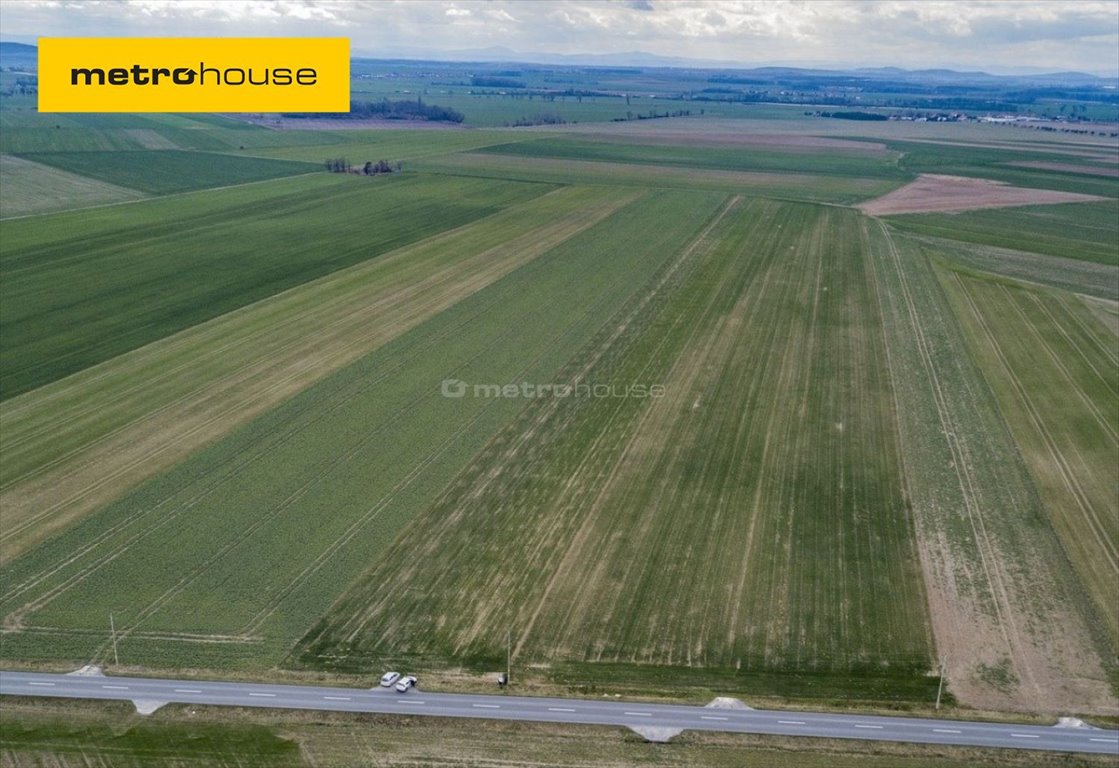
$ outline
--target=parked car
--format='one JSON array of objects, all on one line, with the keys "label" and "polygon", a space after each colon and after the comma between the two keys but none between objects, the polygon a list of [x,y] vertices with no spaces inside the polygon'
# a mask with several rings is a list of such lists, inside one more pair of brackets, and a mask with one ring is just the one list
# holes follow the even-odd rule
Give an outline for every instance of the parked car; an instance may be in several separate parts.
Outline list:
[{"label": "parked car", "polygon": [[408,691],[411,688],[415,686],[417,682],[417,677],[408,675],[402,678],[396,683],[395,687],[396,691],[403,693]]},{"label": "parked car", "polygon": [[392,687],[401,677],[400,673],[393,671],[388,671],[381,677],[380,684],[383,687]]}]

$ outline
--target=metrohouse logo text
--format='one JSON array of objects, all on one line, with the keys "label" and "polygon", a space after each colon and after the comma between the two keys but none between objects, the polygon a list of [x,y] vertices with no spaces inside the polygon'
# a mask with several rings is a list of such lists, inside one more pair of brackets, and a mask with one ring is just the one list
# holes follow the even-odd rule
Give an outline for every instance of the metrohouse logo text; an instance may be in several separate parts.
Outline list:
[{"label": "metrohouse logo text", "polygon": [[208,76],[217,84],[232,86],[263,86],[272,84],[283,86],[314,86],[317,81],[317,71],[312,68],[300,68],[294,74],[290,68],[282,67],[275,70],[265,69],[258,74],[251,68],[231,67],[223,70],[206,66],[202,61],[195,69],[177,68],[173,70],[163,67],[144,67],[136,63],[129,67],[118,67],[108,69],[75,67],[71,69],[71,85],[109,85],[113,86],[132,85],[159,85],[162,77],[164,85],[169,81],[177,86],[206,85]]},{"label": "metrohouse logo text", "polygon": [[39,40],[39,110],[45,112],[341,112],[349,110],[349,41],[344,38],[44,38]]}]

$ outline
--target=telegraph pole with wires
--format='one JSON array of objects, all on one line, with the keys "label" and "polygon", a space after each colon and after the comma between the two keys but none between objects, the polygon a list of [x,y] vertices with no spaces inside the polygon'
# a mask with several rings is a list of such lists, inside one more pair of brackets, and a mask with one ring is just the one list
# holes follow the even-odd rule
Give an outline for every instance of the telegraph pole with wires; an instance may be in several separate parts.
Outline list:
[{"label": "telegraph pole with wires", "polygon": [[119,659],[117,645],[117,641],[115,633],[115,625],[112,612],[109,615],[110,620],[111,638],[114,657],[114,665],[119,667]]},{"label": "telegraph pole with wires", "polygon": [[945,659],[942,657],[940,661],[940,678],[938,686],[938,690],[936,700],[935,709],[939,711],[941,704],[941,700],[944,683],[945,667]]}]

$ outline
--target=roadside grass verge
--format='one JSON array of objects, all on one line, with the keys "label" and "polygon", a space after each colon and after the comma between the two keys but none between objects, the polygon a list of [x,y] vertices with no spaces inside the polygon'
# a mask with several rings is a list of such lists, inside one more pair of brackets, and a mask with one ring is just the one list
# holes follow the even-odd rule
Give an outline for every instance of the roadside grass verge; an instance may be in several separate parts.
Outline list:
[{"label": "roadside grass verge", "polygon": [[625,728],[333,713],[170,706],[145,719],[126,711],[125,705],[94,702],[51,702],[5,698],[5,727],[0,732],[0,761],[12,768],[115,766],[317,766],[321,768],[350,768],[355,765],[447,768],[469,765],[531,765],[543,768],[654,765],[672,768],[967,768],[993,766],[1002,768],[1099,767],[1113,765],[1111,756],[1077,756],[1021,750],[1001,750],[820,739],[802,739],[686,731],[667,745],[646,743]]}]

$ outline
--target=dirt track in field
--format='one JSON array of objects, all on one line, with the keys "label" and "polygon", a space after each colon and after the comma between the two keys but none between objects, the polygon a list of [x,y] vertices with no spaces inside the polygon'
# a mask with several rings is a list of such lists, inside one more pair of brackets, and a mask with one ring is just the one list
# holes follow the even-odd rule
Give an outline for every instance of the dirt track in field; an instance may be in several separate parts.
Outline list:
[{"label": "dirt track in field", "polygon": [[993,180],[934,174],[922,174],[918,179],[883,196],[860,204],[858,208],[871,216],[928,212],[960,212],[978,209],[1075,202],[1097,201],[1104,199],[1098,196],[1041,189],[1015,187]]}]

